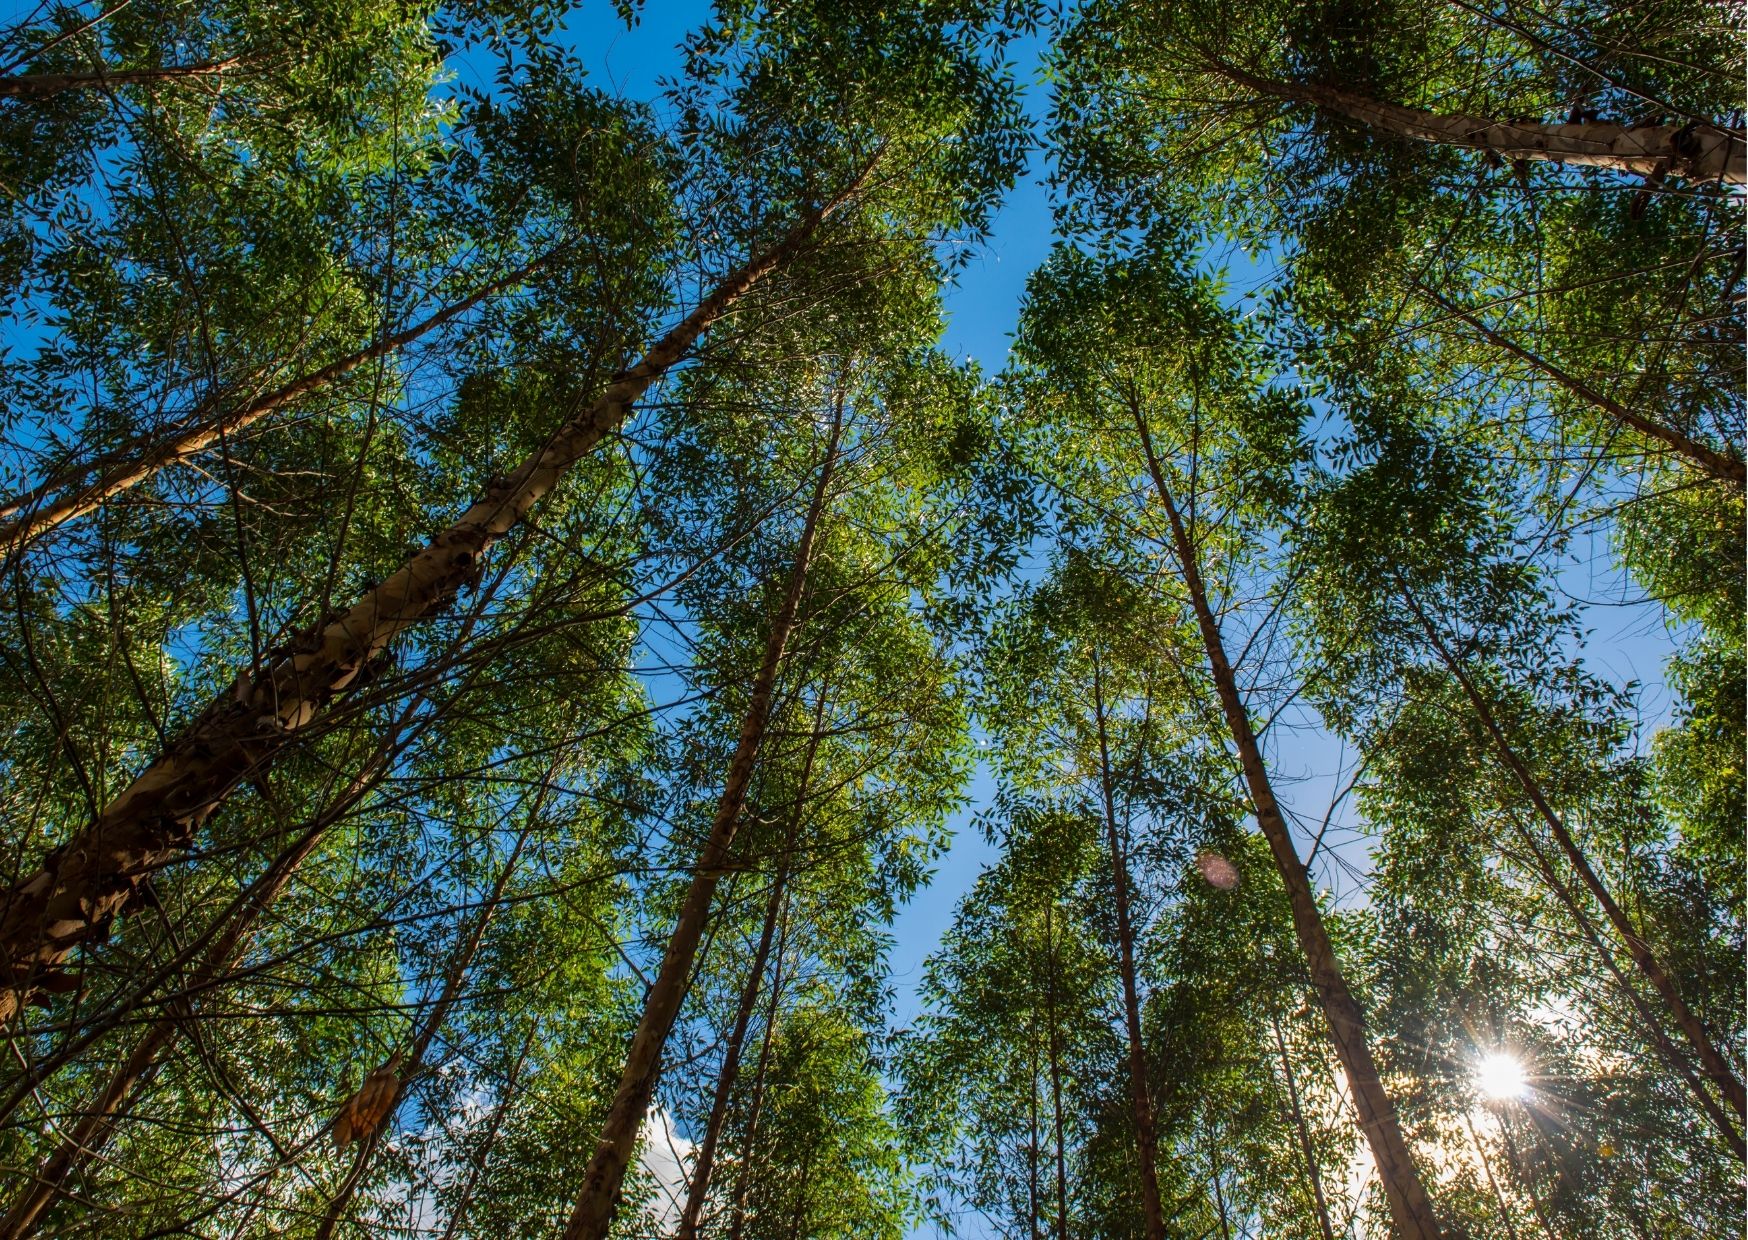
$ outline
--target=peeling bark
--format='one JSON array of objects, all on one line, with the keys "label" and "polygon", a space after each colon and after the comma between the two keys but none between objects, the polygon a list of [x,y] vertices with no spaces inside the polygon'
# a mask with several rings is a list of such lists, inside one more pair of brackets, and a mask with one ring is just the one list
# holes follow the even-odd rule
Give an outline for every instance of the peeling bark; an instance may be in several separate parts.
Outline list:
[{"label": "peeling bark", "polygon": [[264,771],[292,739],[360,678],[396,636],[441,612],[474,579],[487,552],[556,486],[572,466],[622,423],[643,393],[684,356],[699,337],[757,283],[803,250],[819,226],[857,191],[874,166],[872,160],[849,188],[803,217],[778,243],[736,270],[587,407],[560,427],[541,448],[480,498],[388,579],[256,667],[240,669],[232,691],[217,698],[85,828],[46,858],[42,867],[0,894],[0,1022],[8,1019],[51,978],[60,986],[59,966],[77,946],[104,935],[113,918],[139,903],[141,884],[192,846],[202,826],[240,781]]},{"label": "peeling bark", "polygon": [[[166,1050],[175,1042],[181,1025],[175,1012],[166,1012],[150,1026],[126,1060],[116,1068],[74,1125],[63,1136],[51,1155],[36,1167],[27,1186],[0,1221],[0,1240],[17,1240],[34,1233],[43,1216],[65,1190],[68,1181],[101,1152],[115,1132],[116,1125],[138,1088],[155,1073]],[[323,834],[313,830],[281,857],[247,906],[234,916],[230,926],[215,941],[194,978],[196,986],[210,981],[236,954],[261,913],[276,899]]]},{"label": "peeling bark", "polygon": [[[189,1009],[188,999],[177,1000],[150,1026],[123,1063],[117,1067],[49,1156],[37,1165],[28,1184],[0,1219],[0,1240],[18,1240],[33,1233],[46,1212],[63,1193],[70,1178],[101,1153],[139,1087],[155,1073],[165,1052],[174,1043]],[[258,924],[332,826],[359,803],[386,764],[387,747],[379,749],[336,802],[268,866],[193,967],[186,993],[207,987],[235,965]]]},{"label": "peeling bark", "polygon": [[1641,176],[1668,176],[1738,185],[1748,182],[1748,143],[1742,130],[1707,124],[1631,126],[1598,121],[1570,124],[1504,121],[1458,113],[1440,114],[1375,99],[1332,86],[1270,80],[1214,60],[1208,69],[1232,82],[1268,96],[1323,109],[1406,139],[1483,151],[1503,161],[1537,161],[1598,168]]}]

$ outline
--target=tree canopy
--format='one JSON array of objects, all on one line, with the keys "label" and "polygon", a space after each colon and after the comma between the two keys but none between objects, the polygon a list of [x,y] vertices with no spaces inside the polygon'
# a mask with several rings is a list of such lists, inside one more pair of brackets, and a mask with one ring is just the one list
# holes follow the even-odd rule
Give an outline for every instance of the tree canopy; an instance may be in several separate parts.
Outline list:
[{"label": "tree canopy", "polygon": [[[0,1237],[1095,1238],[1640,1238],[1740,1235],[1748,1157],[1745,794],[1744,40],[1737,8],[1682,0],[1588,2],[852,0],[330,2],[50,0],[6,20],[0,60],[0,797]],[[983,262],[1021,251],[1007,207],[1029,195],[1049,211],[1021,297],[969,300]],[[668,49],[648,92],[620,90],[590,40],[601,29]],[[967,357],[956,331],[967,312],[1008,334],[1005,356]]]}]

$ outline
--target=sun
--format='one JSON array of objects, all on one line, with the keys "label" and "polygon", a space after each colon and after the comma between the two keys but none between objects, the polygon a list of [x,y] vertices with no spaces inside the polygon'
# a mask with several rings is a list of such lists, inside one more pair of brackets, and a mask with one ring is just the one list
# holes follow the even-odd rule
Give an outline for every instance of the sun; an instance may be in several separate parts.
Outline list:
[{"label": "sun", "polygon": [[1524,1067],[1519,1059],[1507,1052],[1494,1052],[1484,1056],[1477,1062],[1475,1084],[1482,1094],[1490,1099],[1502,1101],[1523,1099],[1530,1091]]}]

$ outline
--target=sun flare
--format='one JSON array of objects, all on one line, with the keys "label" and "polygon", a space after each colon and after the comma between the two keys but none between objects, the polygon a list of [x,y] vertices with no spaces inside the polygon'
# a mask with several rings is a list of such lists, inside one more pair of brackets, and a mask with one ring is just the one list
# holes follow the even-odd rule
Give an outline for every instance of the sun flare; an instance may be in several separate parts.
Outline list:
[{"label": "sun flare", "polygon": [[1510,1053],[1495,1052],[1485,1056],[1478,1062],[1475,1079],[1476,1087],[1489,1099],[1502,1101],[1522,1099],[1530,1090],[1522,1062]]}]

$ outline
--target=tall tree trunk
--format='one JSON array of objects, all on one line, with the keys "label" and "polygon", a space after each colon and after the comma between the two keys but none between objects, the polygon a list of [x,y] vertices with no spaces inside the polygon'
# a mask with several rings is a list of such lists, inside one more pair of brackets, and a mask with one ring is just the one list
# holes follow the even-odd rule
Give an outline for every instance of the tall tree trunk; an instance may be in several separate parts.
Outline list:
[{"label": "tall tree trunk", "polygon": [[1665,1004],[1698,1060],[1702,1070],[1739,1117],[1748,1117],[1748,1102],[1743,1083],[1714,1043],[1697,1014],[1688,1006],[1674,982],[1622,906],[1616,900],[1545,795],[1537,779],[1514,749],[1488,702],[1405,584],[1403,597],[1416,616],[1436,653],[1461,687],[1503,763],[1549,829],[1554,840],[1625,945],[1631,959]]},{"label": "tall tree trunk", "polygon": [[1465,1125],[1471,1138],[1471,1144],[1482,1167],[1494,1197],[1506,1232],[1507,1240],[1519,1240],[1511,1212],[1492,1170],[1491,1161],[1480,1141],[1472,1121],[1466,1110],[1463,1116]]},{"label": "tall tree trunk", "polygon": [[0,98],[11,98],[23,101],[38,101],[72,90],[103,89],[125,85],[155,85],[219,75],[244,63],[247,57],[238,56],[219,61],[183,66],[168,66],[137,70],[101,70],[79,73],[40,73],[0,76]]},{"label": "tall tree trunk", "polygon": [[1306,1167],[1314,1205],[1324,1240],[1334,1240],[1333,1226],[1329,1215],[1318,1164],[1307,1120],[1304,1114],[1294,1072],[1290,1060],[1278,1017],[1271,1010],[1270,1019],[1288,1093],[1291,1110]]},{"label": "tall tree trunk", "polygon": [[1537,161],[1593,167],[1642,176],[1669,175],[1697,181],[1717,181],[1738,186],[1748,180],[1748,145],[1741,130],[1706,124],[1631,126],[1597,121],[1569,124],[1502,121],[1460,113],[1439,114],[1378,100],[1333,86],[1269,80],[1211,58],[1207,67],[1219,76],[1268,96],[1323,109],[1402,138],[1478,150],[1504,161]]},{"label": "tall tree trunk", "polygon": [[1523,1164],[1516,1142],[1502,1116],[1495,1116],[1507,1153],[1507,1161],[1515,1179],[1522,1186],[1530,1200],[1542,1233],[1549,1240],[1555,1240],[1556,1234],[1533,1177]]},{"label": "tall tree trunk", "polygon": [[1231,1226],[1222,1186],[1222,1173],[1216,1144],[1211,1130],[1208,1134],[1211,1179],[1219,1229],[1223,1240],[1232,1240]]},{"label": "tall tree trunk", "polygon": [[1037,1036],[1035,1026],[1028,1041],[1028,1064],[1029,1074],[1027,1166],[1028,1174],[1028,1218],[1027,1235],[1030,1240],[1040,1240],[1040,1201],[1041,1195],[1039,1157],[1040,1151],[1040,1128],[1038,1098],[1040,1083],[1037,1056]]},{"label": "tall tree trunk", "polygon": [[1143,1049],[1127,865],[1116,819],[1105,707],[1102,690],[1102,668],[1095,654],[1094,671],[1095,712],[1098,731],[1102,806],[1113,880],[1130,1083],[1132,1117],[1135,1124],[1144,1220],[1149,1240],[1165,1240],[1165,1226],[1157,1179],[1157,1136],[1155,1118],[1148,1087],[1145,1054]]},{"label": "tall tree trunk", "polygon": [[0,528],[0,550],[11,556],[35,539],[95,509],[121,493],[148,480],[163,469],[190,458],[303,397],[324,388],[364,364],[395,351],[468,312],[485,299],[523,282],[553,258],[556,251],[551,251],[405,329],[384,336],[357,351],[222,412],[213,413],[225,394],[207,400],[177,425],[61,471],[0,506],[0,516],[11,520]]},{"label": "tall tree trunk", "polygon": [[798,841],[828,698],[826,687],[822,685],[797,787],[797,795],[785,841],[785,851],[774,877],[754,958],[739,1001],[734,1022],[725,1045],[704,1137],[700,1142],[677,1232],[677,1240],[696,1240],[714,1168],[716,1152],[738,1074],[743,1047],[757,1004],[784,901],[793,852]]},{"label": "tall tree trunk", "polygon": [[756,1145],[763,1111],[770,1060],[779,1011],[779,1004],[784,979],[783,968],[788,926],[788,913],[786,908],[780,928],[758,1059],[756,1065],[743,1137],[744,1147],[737,1172],[730,1212],[729,1240],[741,1240],[747,1216],[746,1209],[756,1163]]},{"label": "tall tree trunk", "polygon": [[[66,1190],[67,1182],[104,1149],[116,1129],[117,1122],[139,1087],[154,1073],[166,1050],[173,1045],[191,1006],[191,999],[171,1000],[166,1011],[153,1021],[125,1060],[116,1068],[50,1154],[36,1167],[27,1184],[0,1220],[0,1240],[17,1240],[34,1232],[43,1215]],[[337,799],[257,879],[192,969],[184,995],[194,994],[218,982],[236,962],[256,926],[330,828],[365,796],[386,763],[388,745],[383,745]]]},{"label": "tall tree trunk", "polygon": [[620,1082],[564,1234],[566,1240],[604,1240],[617,1207],[622,1183],[631,1162],[639,1132],[652,1101],[666,1043],[690,983],[694,960],[709,919],[716,883],[732,859],[732,846],[768,720],[777,674],[796,619],[836,459],[842,420],[842,397],[840,393],[823,466],[812,497],[790,575],[751,688],[749,703],[713,819],[695,864],[689,888],[628,1052]]},{"label": "tall tree trunk", "polygon": [[786,885],[786,868],[780,868],[772,884],[754,962],[742,991],[734,1022],[725,1045],[724,1058],[719,1070],[704,1138],[700,1143],[677,1232],[678,1240],[697,1240],[701,1218],[715,1164],[715,1157],[739,1068],[741,1054],[763,984]]},{"label": "tall tree trunk", "polygon": [[1539,841],[1513,817],[1511,826],[1536,872],[1572,917],[1584,941],[1589,944],[1631,1006],[1652,1043],[1686,1087],[1738,1160],[1748,1159],[1748,1146],[1723,1106],[1695,1072],[1670,1037],[1650,1003],[1628,975],[1580,899],[1561,878]]},{"label": "tall tree trunk", "polygon": [[536,826],[555,774],[549,771],[531,807],[527,824],[519,834],[492,887],[468,931],[446,967],[438,998],[416,1033],[403,1059],[399,1054],[390,1063],[397,1062],[394,1094],[387,1106],[382,1124],[363,1138],[352,1167],[336,1191],[314,1233],[316,1240],[330,1240],[364,1177],[379,1146],[381,1135],[399,1106],[408,1086],[422,1072],[424,1057],[452,1011],[496,911],[515,872],[525,846]]},{"label": "tall tree trunk", "polygon": [[1146,420],[1137,404],[1130,405],[1152,478],[1169,521],[1176,558],[1197,622],[1212,677],[1230,735],[1235,745],[1260,829],[1268,843],[1287,893],[1296,931],[1338,1055],[1353,1095],[1360,1126],[1370,1147],[1400,1240],[1439,1240],[1439,1226],[1400,1127],[1392,1100],[1383,1086],[1369,1046],[1362,1013],[1346,983],[1302,862],[1275,796],[1258,743],[1208,599],[1197,556],[1159,464]]},{"label": "tall tree trunk", "polygon": [[698,338],[756,284],[804,249],[820,225],[855,194],[874,166],[872,160],[851,186],[800,220],[782,240],[735,271],[587,408],[564,424],[548,441],[384,582],[259,666],[240,669],[232,690],[218,698],[79,834],[45,858],[44,866],[0,895],[0,1021],[4,1021],[72,951],[138,901],[141,883],[192,845],[200,828],[240,780],[265,770],[287,743],[355,682],[396,636],[439,612],[479,573],[485,554],[558,484],[572,466],[622,423],[640,396],[686,354]]},{"label": "tall tree trunk", "polygon": [[802,1240],[803,1230],[809,1210],[809,1202],[807,1196],[813,1165],[815,1147],[811,1142],[804,1149],[801,1171],[797,1187],[796,1206],[791,1219],[788,1240]]},{"label": "tall tree trunk", "polygon": [[1741,458],[1714,450],[1675,429],[1641,415],[1549,361],[1529,351],[1493,329],[1471,313],[1451,303],[1418,281],[1415,286],[1422,296],[1449,315],[1468,325],[1492,345],[1526,363],[1572,394],[1625,426],[1670,449],[1711,476],[1730,483],[1740,490],[1748,480],[1748,467]]},{"label": "tall tree trunk", "polygon": [[1057,1204],[1055,1227],[1057,1240],[1068,1240],[1068,1204],[1060,1029],[1056,1000],[1058,964],[1053,926],[1055,901],[1053,895],[1045,910],[1047,964],[1046,997],[1049,1028],[1048,1052],[1051,1081],[1055,1184]]}]

